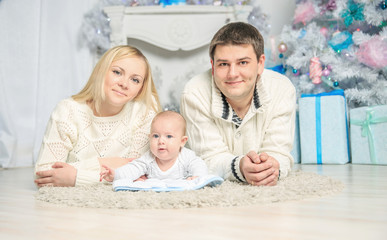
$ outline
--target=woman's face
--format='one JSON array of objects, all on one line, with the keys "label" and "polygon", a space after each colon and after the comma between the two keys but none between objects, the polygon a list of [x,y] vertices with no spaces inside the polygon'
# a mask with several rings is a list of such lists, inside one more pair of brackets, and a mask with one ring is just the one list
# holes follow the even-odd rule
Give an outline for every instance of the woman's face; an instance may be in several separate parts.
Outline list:
[{"label": "woman's face", "polygon": [[105,100],[102,104],[101,109],[101,114],[109,116],[114,115],[121,111],[124,105],[128,102],[134,99],[140,92],[144,84],[145,77],[146,71],[146,65],[142,58],[136,57],[131,57],[122,59],[112,62],[112,63],[105,77],[104,86]]}]

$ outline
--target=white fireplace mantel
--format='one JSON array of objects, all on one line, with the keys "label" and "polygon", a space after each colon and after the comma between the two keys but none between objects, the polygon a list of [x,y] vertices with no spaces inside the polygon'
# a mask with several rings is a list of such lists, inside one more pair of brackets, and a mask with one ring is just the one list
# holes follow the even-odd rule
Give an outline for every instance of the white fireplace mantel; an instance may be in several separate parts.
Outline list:
[{"label": "white fireplace mantel", "polygon": [[181,92],[186,82],[194,75],[210,68],[210,62],[208,54],[208,47],[211,40],[215,33],[223,26],[227,23],[236,21],[247,22],[249,14],[252,10],[252,6],[228,6],[190,5],[174,5],[170,6],[138,6],[134,7],[112,6],[104,8],[104,10],[110,20],[111,33],[110,35],[111,47],[126,44],[139,48],[147,58],[151,66],[154,79],[161,102],[163,106],[177,106],[180,98]]},{"label": "white fireplace mantel", "polygon": [[232,6],[190,5],[173,5],[171,6],[139,6],[135,7],[115,6],[105,7],[104,12],[109,16],[111,31],[110,38],[112,46],[127,44],[127,39],[131,38],[140,40],[170,51],[182,50],[187,51],[193,50],[208,44],[216,31],[225,24],[229,22],[240,21],[247,22],[248,16],[252,10],[252,6],[242,6],[238,5]]}]

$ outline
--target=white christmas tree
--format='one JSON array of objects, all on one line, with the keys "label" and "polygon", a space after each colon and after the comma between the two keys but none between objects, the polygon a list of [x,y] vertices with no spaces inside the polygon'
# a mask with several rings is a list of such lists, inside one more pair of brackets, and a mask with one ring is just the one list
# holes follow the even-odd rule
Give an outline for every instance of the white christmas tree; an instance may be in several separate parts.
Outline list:
[{"label": "white christmas tree", "polygon": [[387,0],[303,0],[297,2],[293,24],[284,27],[280,37],[281,42],[278,47],[279,55],[284,72],[291,80],[295,86],[299,95],[303,93],[314,93],[325,92],[335,89],[344,89],[350,107],[366,106],[383,104],[387,104],[387,8]]}]

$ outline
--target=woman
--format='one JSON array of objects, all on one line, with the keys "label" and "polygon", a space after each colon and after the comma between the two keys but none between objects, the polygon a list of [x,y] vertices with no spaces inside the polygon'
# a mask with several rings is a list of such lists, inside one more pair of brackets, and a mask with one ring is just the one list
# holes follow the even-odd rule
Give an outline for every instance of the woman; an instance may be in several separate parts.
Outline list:
[{"label": "woman", "polygon": [[117,46],[107,51],[101,58],[95,67],[86,85],[80,93],[60,102],[53,112],[49,121],[35,168],[36,177],[35,182],[38,186],[75,186],[89,184],[98,182],[101,165],[105,165],[114,168],[121,166],[145,153],[149,148],[149,139],[150,125],[153,118],[161,108],[147,59],[138,49],[128,46]]}]

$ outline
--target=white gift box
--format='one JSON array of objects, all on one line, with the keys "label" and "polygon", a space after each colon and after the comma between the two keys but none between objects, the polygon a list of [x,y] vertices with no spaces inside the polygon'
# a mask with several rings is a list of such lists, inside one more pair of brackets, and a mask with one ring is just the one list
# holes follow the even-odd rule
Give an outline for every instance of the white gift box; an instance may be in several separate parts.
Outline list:
[{"label": "white gift box", "polygon": [[344,164],[349,162],[348,123],[346,101],[343,90],[335,90],[327,93],[313,94],[302,94],[302,95],[299,101],[299,120],[301,152],[301,163],[314,164]]}]

